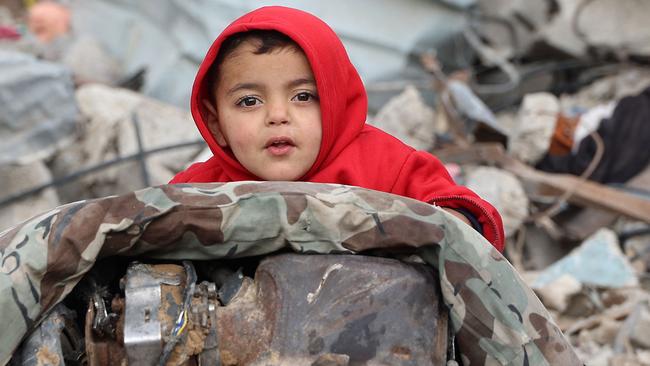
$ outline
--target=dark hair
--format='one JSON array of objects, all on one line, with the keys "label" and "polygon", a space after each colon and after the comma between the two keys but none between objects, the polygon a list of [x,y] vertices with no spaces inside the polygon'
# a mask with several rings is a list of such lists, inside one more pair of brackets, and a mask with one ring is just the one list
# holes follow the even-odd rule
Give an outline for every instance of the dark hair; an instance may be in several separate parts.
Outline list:
[{"label": "dark hair", "polygon": [[278,31],[272,30],[254,30],[250,31],[238,33],[231,36],[224,41],[221,46],[218,55],[207,73],[206,80],[210,86],[209,97],[214,101],[214,86],[217,81],[220,66],[228,56],[232,54],[239,46],[246,42],[253,41],[257,43],[255,51],[253,53],[257,55],[270,53],[278,49],[289,47],[294,47],[299,50],[301,49],[296,42],[286,35]]}]

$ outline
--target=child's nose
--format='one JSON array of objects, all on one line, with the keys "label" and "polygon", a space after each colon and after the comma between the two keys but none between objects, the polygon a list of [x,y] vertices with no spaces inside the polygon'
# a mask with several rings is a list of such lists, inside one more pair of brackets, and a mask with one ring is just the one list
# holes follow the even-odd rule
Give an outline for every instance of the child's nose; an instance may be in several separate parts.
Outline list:
[{"label": "child's nose", "polygon": [[289,123],[288,109],[286,103],[273,103],[269,105],[269,109],[268,113],[267,122],[268,125],[274,125],[285,124]]}]

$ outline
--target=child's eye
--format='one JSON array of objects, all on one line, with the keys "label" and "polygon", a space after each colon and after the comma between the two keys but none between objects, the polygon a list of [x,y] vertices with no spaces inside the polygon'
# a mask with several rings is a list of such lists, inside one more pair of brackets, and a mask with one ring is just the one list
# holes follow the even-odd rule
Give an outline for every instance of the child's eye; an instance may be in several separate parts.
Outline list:
[{"label": "child's eye", "polygon": [[307,102],[313,100],[317,100],[317,97],[313,94],[309,92],[302,92],[300,93],[299,93],[292,98],[292,100],[302,102]]},{"label": "child's eye", "polygon": [[258,102],[261,103],[261,99],[251,96],[247,96],[240,99],[236,102],[236,105],[242,107],[250,107],[254,106],[258,104]]}]

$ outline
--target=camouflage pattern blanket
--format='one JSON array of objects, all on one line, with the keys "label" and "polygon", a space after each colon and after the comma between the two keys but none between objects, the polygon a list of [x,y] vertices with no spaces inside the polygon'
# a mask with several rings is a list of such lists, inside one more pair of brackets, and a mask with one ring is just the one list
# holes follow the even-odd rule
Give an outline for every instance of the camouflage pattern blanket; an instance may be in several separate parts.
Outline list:
[{"label": "camouflage pattern blanket", "polygon": [[223,184],[169,185],[145,189],[124,195],[78,202],[62,206],[32,218],[0,234],[0,364],[6,364],[22,339],[38,324],[52,307],[64,298],[98,259],[109,256],[124,255],[166,259],[219,259],[268,254],[288,247],[299,253],[356,253],[377,249],[400,252],[410,248],[438,271],[444,300],[450,310],[450,319],[465,365],[582,365],[575,353],[542,304],[503,256],[476,231],[437,207],[403,197],[349,186],[286,182],[238,182]]}]

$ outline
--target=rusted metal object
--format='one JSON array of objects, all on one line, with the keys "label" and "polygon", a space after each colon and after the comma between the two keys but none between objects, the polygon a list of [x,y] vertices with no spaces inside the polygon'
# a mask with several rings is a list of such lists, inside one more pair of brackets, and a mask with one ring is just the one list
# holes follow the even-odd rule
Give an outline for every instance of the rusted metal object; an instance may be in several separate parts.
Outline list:
[{"label": "rusted metal object", "polygon": [[49,366],[80,365],[84,363],[83,343],[81,337],[74,324],[74,320],[75,314],[62,304],[58,304],[42,323],[39,328],[28,337],[24,344],[20,353],[20,359],[14,358],[12,365],[29,366],[51,365]]},{"label": "rusted metal object", "polygon": [[[234,291],[220,291],[214,283],[204,281],[190,286],[184,267],[170,264],[160,265],[131,264],[123,281],[126,298],[115,297],[108,311],[104,311],[100,302],[91,298],[85,329],[89,366],[134,364],[143,365],[157,365],[162,361],[167,365],[250,365],[255,364],[340,366],[368,364],[415,365],[437,365],[445,363],[447,351],[447,316],[439,302],[438,283],[431,269],[423,265],[402,262],[393,259],[345,255],[307,255],[286,254],[264,258],[257,267],[254,279],[237,274],[238,280]],[[117,320],[108,325],[104,318],[111,317],[116,313]],[[161,357],[165,349],[170,349],[168,358]],[[143,324],[148,332],[142,338]]]},{"label": "rusted metal object", "polygon": [[[96,324],[96,307],[92,298],[87,309],[84,329],[86,353],[89,366],[121,366],[126,359],[126,352],[121,342],[117,342],[117,339],[123,339],[124,318],[122,317],[117,320],[116,327],[116,332],[113,334],[104,334],[98,335],[93,329],[93,325]],[[122,314],[124,309],[124,298],[115,298],[111,304],[111,310],[116,313]]]},{"label": "rusted metal object", "polygon": [[243,365],[255,362],[265,364],[347,364],[342,360],[349,357],[349,364],[433,365],[444,364],[446,357],[447,326],[445,312],[441,312],[437,288],[432,271],[423,266],[383,258],[339,255],[310,256],[288,254],[264,259],[257,269],[254,281],[245,281],[240,291],[227,306],[218,309],[219,348],[223,365]]}]

